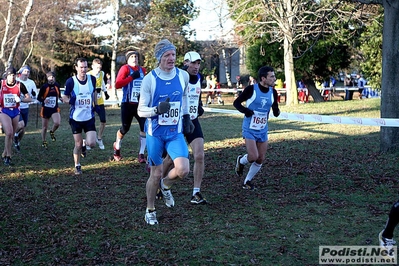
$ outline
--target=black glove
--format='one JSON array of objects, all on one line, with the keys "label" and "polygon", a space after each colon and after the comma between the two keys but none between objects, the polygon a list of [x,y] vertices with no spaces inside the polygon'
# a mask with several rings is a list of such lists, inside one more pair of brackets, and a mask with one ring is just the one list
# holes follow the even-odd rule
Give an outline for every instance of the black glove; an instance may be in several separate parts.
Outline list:
[{"label": "black glove", "polygon": [[183,116],[183,134],[192,134],[194,131],[195,127],[190,118],[190,115],[188,114],[184,115]]},{"label": "black glove", "polygon": [[245,116],[247,117],[251,117],[253,114],[254,116],[254,114],[253,110],[251,110],[247,108],[245,112]]},{"label": "black glove", "polygon": [[140,72],[136,70],[136,71],[133,72],[130,76],[134,79],[140,78]]},{"label": "black glove", "polygon": [[165,102],[160,102],[156,108],[156,114],[160,115],[161,114],[167,113],[170,109],[170,104],[169,102],[170,98],[168,97]]},{"label": "black glove", "polygon": [[204,114],[204,110],[202,106],[200,104],[198,107],[198,116],[202,116]]},{"label": "black glove", "polygon": [[34,98],[36,96],[36,92],[32,89],[31,94]]},{"label": "black glove", "polygon": [[101,88],[96,88],[96,92],[99,93],[101,93]]},{"label": "black glove", "polygon": [[277,117],[280,115],[280,111],[278,107],[277,109],[273,109],[273,114],[276,118]]},{"label": "black glove", "polygon": [[104,92],[105,96],[105,98],[107,101],[110,97],[107,92],[107,91]]}]

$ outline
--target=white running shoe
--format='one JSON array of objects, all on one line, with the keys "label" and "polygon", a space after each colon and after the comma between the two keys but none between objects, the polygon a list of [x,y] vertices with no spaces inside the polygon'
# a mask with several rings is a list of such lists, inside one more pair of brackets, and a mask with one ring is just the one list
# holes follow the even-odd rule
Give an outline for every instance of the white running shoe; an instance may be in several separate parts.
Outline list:
[{"label": "white running shoe", "polygon": [[163,189],[160,183],[160,189],[162,193],[163,197],[163,199],[167,207],[173,207],[175,203],[174,200],[173,196],[170,189]]},{"label": "white running shoe", "polygon": [[382,235],[384,231],[383,229],[379,234],[378,236],[379,240],[379,245],[386,250],[388,254],[386,255],[389,257],[394,257],[394,253],[393,246],[396,245],[396,241],[395,240],[386,238],[382,236]]},{"label": "white running shoe", "polygon": [[156,211],[151,211],[147,210],[144,218],[145,218],[146,223],[150,225],[154,225],[159,223],[158,222],[156,216]]},{"label": "white running shoe", "polygon": [[100,149],[104,150],[105,148],[104,144],[103,143],[102,139],[97,139],[96,141]]}]

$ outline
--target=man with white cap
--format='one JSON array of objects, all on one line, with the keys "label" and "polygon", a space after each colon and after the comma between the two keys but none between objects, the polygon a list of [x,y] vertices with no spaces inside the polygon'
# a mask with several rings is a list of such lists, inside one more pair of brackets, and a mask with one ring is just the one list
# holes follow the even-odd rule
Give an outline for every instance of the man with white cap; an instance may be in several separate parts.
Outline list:
[{"label": "man with white cap", "polygon": [[146,68],[139,66],[139,53],[136,51],[129,51],[125,53],[126,60],[126,64],[121,67],[117,75],[115,85],[116,88],[122,88],[123,92],[121,107],[121,119],[122,125],[116,135],[116,140],[113,146],[114,152],[113,157],[115,161],[119,161],[122,159],[120,149],[121,151],[121,146],[122,140],[129,130],[134,117],[138,121],[140,129],[139,136],[140,149],[138,153],[138,159],[139,163],[146,163],[144,153],[146,146],[146,135],[144,131],[145,118],[140,117],[137,112],[140,93],[140,86],[146,72]]},{"label": "man with white cap", "polygon": [[[200,55],[194,51],[190,51],[185,54],[184,59],[184,68],[189,74],[189,90],[188,94],[189,100],[189,108],[190,118],[195,127],[194,130],[191,134],[185,134],[185,138],[191,147],[194,159],[193,175],[194,177],[194,186],[191,201],[192,204],[207,204],[206,200],[202,195],[200,191],[202,181],[204,174],[204,137],[198,117],[205,113],[202,107],[201,94],[201,85],[204,77],[199,73],[200,65],[202,60]],[[163,172],[167,172],[174,165],[169,155],[164,160],[164,168]],[[157,193],[159,198],[162,194]]]},{"label": "man with white cap", "polygon": [[[29,103],[20,102],[20,119],[17,130],[15,133],[14,138],[14,145],[15,147],[19,152],[20,148],[20,142],[22,139],[25,133],[25,128],[27,127],[29,114]],[[24,84],[30,96],[30,98],[35,99],[38,92],[37,87],[35,83],[32,79],[29,79],[31,69],[28,65],[22,67],[19,71],[20,77],[16,80]]]},{"label": "man with white cap", "polygon": [[[181,69],[175,68],[176,54],[176,47],[169,41],[164,39],[156,44],[154,53],[158,63],[158,67],[145,76],[141,85],[138,112],[139,116],[147,118],[145,127],[147,140],[148,161],[151,168],[150,176],[146,183],[147,205],[145,216],[145,220],[148,224],[153,225],[158,224],[155,208],[155,201],[158,187],[160,187],[162,192],[165,203],[168,207],[173,207],[175,203],[170,188],[176,181],[187,176],[190,170],[189,159],[189,151],[183,134],[192,133],[194,129],[194,126],[190,119],[190,115],[188,109],[188,90],[189,76],[187,72]],[[162,169],[163,163],[162,155],[166,151],[173,160],[174,166],[168,173],[163,173]]]}]

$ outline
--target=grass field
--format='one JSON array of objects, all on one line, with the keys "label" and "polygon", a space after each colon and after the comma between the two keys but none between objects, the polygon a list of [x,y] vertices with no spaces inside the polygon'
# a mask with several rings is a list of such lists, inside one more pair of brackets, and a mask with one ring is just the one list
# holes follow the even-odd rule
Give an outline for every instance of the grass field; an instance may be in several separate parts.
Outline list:
[{"label": "grass field", "polygon": [[[0,265],[317,265],[319,245],[378,245],[377,236],[384,225],[391,205],[397,198],[399,165],[398,154],[379,154],[379,127],[312,123],[275,119],[269,121],[269,150],[262,168],[254,180],[258,189],[254,191],[241,190],[241,181],[234,172],[236,156],[245,152],[241,131],[242,116],[207,113],[200,119],[205,136],[206,172],[201,191],[208,201],[208,205],[192,206],[190,202],[193,180],[191,174],[172,188],[176,203],[174,209],[169,209],[160,201],[156,203],[159,225],[149,227],[143,220],[146,206],[145,183],[149,175],[137,161],[138,143],[138,126],[136,121],[122,143],[123,162],[110,162],[115,134],[120,125],[119,108],[107,108],[108,120],[104,138],[105,150],[89,150],[87,158],[81,159],[83,176],[73,176],[73,140],[67,120],[68,106],[62,106],[62,125],[56,133],[57,141],[52,143],[48,135],[49,149],[41,149],[40,119],[36,128],[36,107],[32,106],[27,133],[21,144],[21,152],[13,155],[13,167],[0,166]],[[334,101],[316,104],[311,103],[292,107],[281,106],[281,112],[379,118],[379,99],[367,99],[362,101]],[[226,97],[226,104],[217,108],[232,109],[231,100]],[[4,143],[4,135],[0,135],[0,144]]]}]

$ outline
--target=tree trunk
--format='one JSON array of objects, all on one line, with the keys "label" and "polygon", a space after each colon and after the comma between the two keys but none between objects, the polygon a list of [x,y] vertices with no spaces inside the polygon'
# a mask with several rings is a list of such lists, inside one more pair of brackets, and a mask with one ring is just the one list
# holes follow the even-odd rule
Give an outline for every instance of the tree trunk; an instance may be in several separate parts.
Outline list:
[{"label": "tree trunk", "polygon": [[110,98],[110,100],[122,100],[117,98],[117,88],[115,88],[116,74],[116,66],[117,52],[119,44],[119,38],[120,20],[119,16],[120,8],[120,4],[119,0],[113,0],[112,2],[114,19],[112,29],[112,42],[113,40],[112,47],[111,69],[111,91],[109,92]]},{"label": "tree trunk", "polygon": [[324,102],[324,98],[321,96],[320,92],[316,87],[314,84],[312,85],[308,85],[307,87],[310,95],[312,96],[313,100],[315,103]]},{"label": "tree trunk", "polygon": [[286,105],[298,104],[298,101],[296,85],[294,70],[293,53],[292,49],[292,45],[287,38],[286,36],[284,39],[284,67],[286,86],[286,93],[287,97],[286,101]]},{"label": "tree trunk", "polygon": [[[382,64],[382,81],[381,104],[381,118],[399,118],[399,74],[398,76],[399,70],[399,49],[398,51],[399,43],[399,5],[398,1],[383,0],[384,10],[383,40],[382,57],[383,57]],[[381,152],[395,151],[399,150],[399,127],[381,127],[380,134],[380,148]]]},{"label": "tree trunk", "polygon": [[12,65],[13,59],[18,47],[19,41],[22,35],[24,29],[26,25],[29,14],[33,5],[33,0],[29,0],[24,13],[22,17],[19,30],[15,38],[14,43],[11,50],[8,60],[7,65]]},{"label": "tree trunk", "polygon": [[309,94],[310,95],[312,96],[313,100],[315,103],[324,102],[324,98],[321,95],[319,89],[317,89],[315,84],[314,80],[308,77],[304,78],[304,82],[307,88],[308,88]]},{"label": "tree trunk", "polygon": [[6,68],[8,67],[8,63],[6,59],[5,58],[6,43],[8,40],[11,24],[11,18],[12,14],[11,11],[13,7],[13,1],[9,1],[9,5],[8,10],[7,17],[5,21],[4,33],[3,38],[1,43],[0,56],[2,63],[3,61],[4,68]]}]

